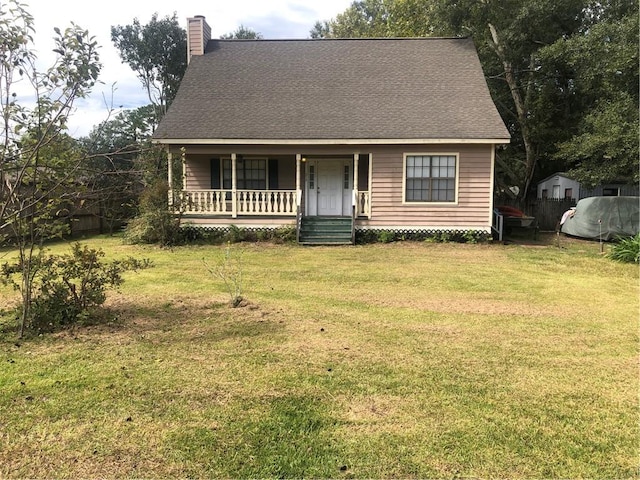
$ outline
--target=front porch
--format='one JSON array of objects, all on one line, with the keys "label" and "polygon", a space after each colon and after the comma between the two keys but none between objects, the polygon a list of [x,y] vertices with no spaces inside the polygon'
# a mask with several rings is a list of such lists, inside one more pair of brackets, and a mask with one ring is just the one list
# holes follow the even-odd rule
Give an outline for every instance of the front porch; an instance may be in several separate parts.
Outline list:
[{"label": "front porch", "polygon": [[188,157],[183,150],[181,154],[182,172],[182,188],[176,188],[173,179],[172,157],[169,153],[169,185],[174,186],[169,192],[170,209],[186,218],[238,219],[244,217],[258,217],[266,219],[333,216],[371,218],[370,169],[370,156],[366,155],[363,162],[359,153],[349,157],[305,156],[299,153],[290,159],[286,156],[258,155],[245,156],[233,153],[228,156],[203,159],[204,155]]}]

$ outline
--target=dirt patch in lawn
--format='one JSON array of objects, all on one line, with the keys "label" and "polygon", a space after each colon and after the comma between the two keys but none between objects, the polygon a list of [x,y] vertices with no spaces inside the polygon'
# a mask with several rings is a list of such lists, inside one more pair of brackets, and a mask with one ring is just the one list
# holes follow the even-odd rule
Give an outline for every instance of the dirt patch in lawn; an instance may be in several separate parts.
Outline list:
[{"label": "dirt patch in lawn", "polygon": [[133,299],[124,295],[112,294],[104,305],[104,310],[89,324],[77,326],[55,333],[53,337],[62,338],[84,339],[108,336],[110,342],[117,344],[130,342],[134,338],[144,337],[148,338],[180,328],[181,335],[190,335],[199,336],[212,325],[231,322],[264,322],[274,317],[274,313],[248,301],[244,301],[240,307],[232,308],[224,297],[208,299],[200,297],[188,297],[176,296],[160,302],[153,296],[138,296]]},{"label": "dirt patch in lawn", "polygon": [[381,307],[396,308],[400,307],[447,314],[509,315],[539,317],[553,315],[561,315],[572,310],[554,305],[544,306],[528,303],[526,299],[518,300],[504,300],[492,298],[484,298],[480,295],[463,295],[457,294],[451,296],[440,294],[421,298],[412,298],[397,296],[390,296],[383,298],[373,298],[367,299],[368,303]]}]

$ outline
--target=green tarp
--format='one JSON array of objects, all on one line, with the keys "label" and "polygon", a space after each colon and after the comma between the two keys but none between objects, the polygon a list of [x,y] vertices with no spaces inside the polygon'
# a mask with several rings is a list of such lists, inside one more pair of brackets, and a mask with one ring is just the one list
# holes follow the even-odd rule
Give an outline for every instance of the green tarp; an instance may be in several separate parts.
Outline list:
[{"label": "green tarp", "polygon": [[640,215],[640,197],[620,196],[622,197],[590,197],[580,200],[577,204],[573,213],[567,212],[563,217],[564,221],[561,228],[563,233],[573,236],[591,239],[611,240],[621,236],[633,236],[639,233]]}]

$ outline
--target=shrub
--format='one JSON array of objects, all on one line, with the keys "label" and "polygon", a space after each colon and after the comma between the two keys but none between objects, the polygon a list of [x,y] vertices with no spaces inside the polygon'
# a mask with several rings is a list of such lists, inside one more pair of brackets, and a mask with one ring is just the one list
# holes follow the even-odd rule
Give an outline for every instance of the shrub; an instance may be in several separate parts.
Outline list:
[{"label": "shrub", "polygon": [[125,230],[123,238],[125,243],[136,244],[158,244],[164,246],[175,245],[181,243],[182,238],[177,219],[168,211],[154,211],[141,213],[129,222]]},{"label": "shrub", "polygon": [[361,245],[368,244],[376,242],[377,238],[376,232],[373,230],[366,230],[356,229],[355,234],[355,243]]},{"label": "shrub", "polygon": [[488,241],[489,234],[485,232],[477,230],[467,230],[462,232],[460,241],[467,243],[475,244],[480,243],[484,243]]},{"label": "shrub", "polygon": [[271,236],[271,235],[270,231],[266,230],[260,230],[256,231],[256,240],[259,242],[265,242],[270,240]]},{"label": "shrub", "polygon": [[223,243],[227,232],[223,229],[206,229],[196,226],[187,224],[180,226],[179,236],[178,241],[182,244],[218,244]]},{"label": "shrub", "polygon": [[231,224],[222,239],[227,243],[254,242],[271,241],[278,244],[285,243],[291,243],[296,241],[296,229],[293,227],[280,227],[275,229],[257,230],[240,227]]},{"label": "shrub", "polygon": [[164,181],[157,181],[146,189],[141,195],[138,215],[129,222],[124,233],[124,242],[134,244],[159,244],[163,246],[175,245],[182,242],[182,234],[179,223],[179,219],[168,209],[168,184]]},{"label": "shrub", "polygon": [[272,237],[275,243],[295,243],[297,240],[297,233],[295,227],[285,226],[287,227],[280,227],[276,229],[273,233]]},{"label": "shrub", "polygon": [[634,236],[619,238],[613,246],[607,255],[610,259],[621,262],[630,263],[640,263],[640,232]]},{"label": "shrub", "polygon": [[[456,237],[455,235],[448,231],[433,231],[423,240],[427,243],[446,243],[451,241],[455,241]],[[460,241],[462,241],[464,237],[460,236]]]},{"label": "shrub", "polygon": [[395,233],[392,231],[387,230],[383,230],[378,232],[377,236],[377,240],[382,243],[389,243],[394,241],[395,239]]},{"label": "shrub", "polygon": [[[149,260],[138,260],[132,257],[107,263],[103,262],[104,252],[76,243],[71,247],[71,254],[51,255],[43,253],[33,258],[30,268],[34,275],[32,289],[29,293],[29,307],[28,323],[25,328],[37,331],[52,331],[60,327],[73,324],[88,318],[93,310],[105,302],[107,289],[119,286],[123,283],[122,273],[128,270],[134,270],[150,267]],[[13,264],[5,263],[2,267],[2,278],[4,282],[13,284],[15,288],[19,288],[16,278],[24,267],[19,261]],[[25,308],[24,302],[18,309]]]},{"label": "shrub", "polygon": [[235,225],[230,225],[229,228],[224,237],[224,240],[228,243],[238,243],[242,242],[245,238],[246,234],[246,230],[244,228],[238,227]]}]

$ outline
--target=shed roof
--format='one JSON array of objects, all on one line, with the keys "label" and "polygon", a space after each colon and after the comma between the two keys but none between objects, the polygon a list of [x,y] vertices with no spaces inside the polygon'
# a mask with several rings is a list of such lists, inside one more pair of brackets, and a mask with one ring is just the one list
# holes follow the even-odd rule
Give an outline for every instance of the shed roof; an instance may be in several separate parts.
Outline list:
[{"label": "shed roof", "polygon": [[156,141],[201,140],[212,143],[221,140],[355,140],[364,142],[392,140],[499,139],[508,141],[509,134],[490,96],[472,39],[412,38],[390,39],[255,40],[209,40],[205,54],[192,58],[173,103],[154,134]]},{"label": "shed roof", "polygon": [[538,180],[538,185],[547,181],[555,177],[562,177],[567,179],[570,180],[576,181],[576,179],[571,175],[565,172],[557,172],[551,175],[550,175],[539,181]]}]

